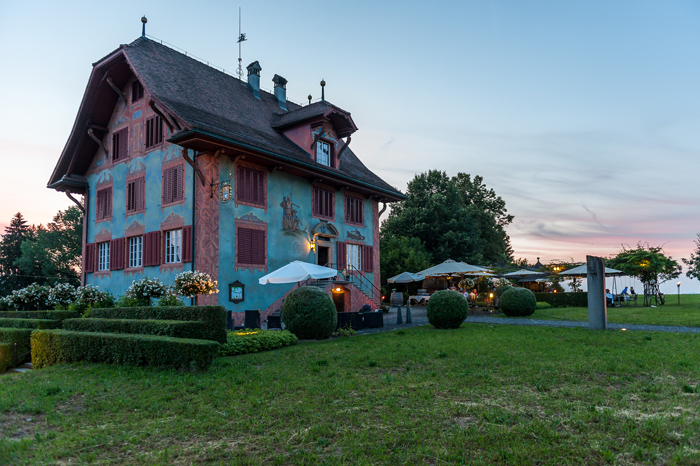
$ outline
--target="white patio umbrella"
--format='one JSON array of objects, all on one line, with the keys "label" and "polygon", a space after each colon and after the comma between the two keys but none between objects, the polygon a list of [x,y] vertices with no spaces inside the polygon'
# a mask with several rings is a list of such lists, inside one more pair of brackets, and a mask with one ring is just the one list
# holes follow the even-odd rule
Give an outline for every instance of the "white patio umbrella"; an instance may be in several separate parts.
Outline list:
[{"label": "white patio umbrella", "polygon": [[[571,277],[577,276],[580,277],[587,277],[587,263],[582,265],[559,273],[561,275]],[[615,269],[605,267],[605,276],[610,277],[626,275],[622,271]]]},{"label": "white patio umbrella", "polygon": [[421,271],[417,273],[425,277],[430,276],[457,275],[461,275],[474,273],[489,272],[489,270],[482,267],[472,265],[462,262],[457,262],[448,258],[445,262]]},{"label": "white patio umbrella", "polygon": [[293,283],[303,281],[309,278],[319,279],[330,278],[334,277],[339,274],[337,270],[302,261],[294,261],[260,278],[258,282],[262,285],[271,284],[278,284]]}]

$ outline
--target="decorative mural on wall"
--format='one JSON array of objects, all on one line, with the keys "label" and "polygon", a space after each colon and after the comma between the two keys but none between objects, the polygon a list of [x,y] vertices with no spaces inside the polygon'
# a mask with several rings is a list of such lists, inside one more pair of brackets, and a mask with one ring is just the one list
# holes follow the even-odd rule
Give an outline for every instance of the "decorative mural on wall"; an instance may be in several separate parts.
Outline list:
[{"label": "decorative mural on wall", "polygon": [[325,236],[331,238],[339,237],[339,233],[337,229],[333,224],[324,221],[319,223],[311,230],[312,236],[320,235]]},{"label": "decorative mural on wall", "polygon": [[348,240],[349,239],[358,241],[362,241],[366,238],[359,232],[360,231],[356,229],[353,231],[348,231],[346,232]]},{"label": "decorative mural on wall", "polygon": [[304,232],[308,232],[308,226],[305,226],[302,230],[302,224],[297,214],[298,212],[295,208],[301,208],[293,202],[291,192],[288,197],[284,196],[280,206],[283,210],[282,226],[282,230],[289,233]]}]

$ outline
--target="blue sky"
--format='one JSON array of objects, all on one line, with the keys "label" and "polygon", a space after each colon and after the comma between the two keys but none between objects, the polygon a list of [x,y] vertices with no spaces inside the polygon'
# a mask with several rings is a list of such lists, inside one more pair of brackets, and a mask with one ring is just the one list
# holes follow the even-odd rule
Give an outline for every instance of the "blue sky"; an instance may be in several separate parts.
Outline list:
[{"label": "blue sky", "polygon": [[[249,36],[243,51],[243,66],[258,59],[263,67],[261,84],[269,89],[275,72],[288,79],[288,97],[298,102],[320,97],[319,80],[326,79],[326,99],[351,112],[359,128],[352,142],[353,149],[371,169],[401,190],[415,174],[431,169],[478,174],[504,198],[515,220],[509,230],[517,257],[584,260],[586,254],[606,256],[640,240],[663,246],[676,258],[688,257],[700,225],[700,185],[698,181],[700,142],[700,3],[679,1],[655,2],[608,1],[562,2],[529,1],[391,2],[120,2],[118,7],[102,2],[0,2],[0,156],[5,168],[0,174],[0,225],[19,210],[33,223],[43,223],[70,201],[44,187],[70,132],[93,63],[123,43],[129,43],[140,35],[142,14],[148,17],[147,33],[230,71],[237,66],[238,5],[243,8],[243,30]],[[700,284],[684,278],[690,289],[700,290]]]}]

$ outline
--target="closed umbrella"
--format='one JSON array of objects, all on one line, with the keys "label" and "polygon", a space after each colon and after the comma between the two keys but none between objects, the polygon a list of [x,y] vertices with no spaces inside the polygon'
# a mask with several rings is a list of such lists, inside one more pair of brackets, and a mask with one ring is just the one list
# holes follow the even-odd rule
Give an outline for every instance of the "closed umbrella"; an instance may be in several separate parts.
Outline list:
[{"label": "closed umbrella", "polygon": [[333,278],[338,275],[338,271],[330,268],[302,261],[294,261],[260,278],[258,282],[262,285],[271,284],[280,284],[300,282],[310,278],[317,279]]},{"label": "closed umbrella", "polygon": [[[404,272],[396,276],[392,277],[387,280],[390,283],[404,283],[406,284],[418,281],[422,281],[425,277],[424,275],[420,274],[415,274],[408,272]],[[407,302],[406,323],[412,323],[411,311],[410,308],[410,302]],[[397,324],[402,324],[401,308],[399,305],[397,316]],[[407,284],[406,287],[407,290]]]}]

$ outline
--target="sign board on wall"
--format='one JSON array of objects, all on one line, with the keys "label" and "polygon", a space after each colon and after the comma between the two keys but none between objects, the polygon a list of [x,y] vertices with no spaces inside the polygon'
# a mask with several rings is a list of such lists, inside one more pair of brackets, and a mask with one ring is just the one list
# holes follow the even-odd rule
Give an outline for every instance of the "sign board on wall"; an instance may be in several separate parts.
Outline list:
[{"label": "sign board on wall", "polygon": [[229,301],[237,304],[244,301],[245,292],[244,291],[245,285],[241,282],[237,280],[229,285]]}]

